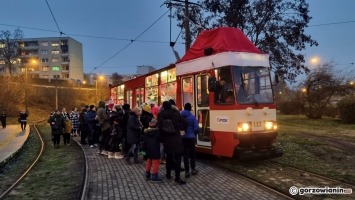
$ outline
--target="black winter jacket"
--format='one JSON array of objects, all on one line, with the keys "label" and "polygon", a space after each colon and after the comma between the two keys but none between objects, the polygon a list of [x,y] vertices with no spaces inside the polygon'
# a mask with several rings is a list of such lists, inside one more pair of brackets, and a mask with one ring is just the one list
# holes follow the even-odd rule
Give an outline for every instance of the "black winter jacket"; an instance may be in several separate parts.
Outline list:
[{"label": "black winter jacket", "polygon": [[[180,115],[179,111],[173,109],[169,109],[167,110],[163,110],[159,113],[158,118],[158,125],[159,129],[164,141],[164,146],[166,154],[167,153],[175,154],[176,153],[182,153],[183,151],[183,146],[181,136],[179,131],[182,130],[186,130],[187,128],[187,123],[185,119]],[[177,133],[170,135],[167,134],[162,131],[163,121],[166,119],[170,119],[172,122]]]},{"label": "black winter jacket", "polygon": [[148,159],[160,159],[160,144],[159,140],[160,136],[159,129],[157,128],[149,128],[144,130],[144,150],[146,151],[146,155]]},{"label": "black winter jacket", "polygon": [[131,112],[127,123],[127,143],[130,144],[138,144],[142,127],[141,123],[137,115],[133,112]]}]

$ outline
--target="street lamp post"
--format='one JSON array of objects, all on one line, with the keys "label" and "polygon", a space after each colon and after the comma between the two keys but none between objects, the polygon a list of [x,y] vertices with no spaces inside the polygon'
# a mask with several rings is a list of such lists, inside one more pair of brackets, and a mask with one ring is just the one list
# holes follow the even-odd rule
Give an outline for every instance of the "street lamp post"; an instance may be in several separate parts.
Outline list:
[{"label": "street lamp post", "polygon": [[101,99],[101,95],[99,90],[98,87],[98,81],[103,80],[104,80],[104,76],[103,75],[99,75],[98,79],[97,77],[95,81],[96,88],[95,92],[96,90],[96,97],[95,95],[96,99],[96,103],[97,102]]},{"label": "street lamp post", "polygon": [[[27,113],[28,111],[28,91],[27,93],[28,87],[28,66],[26,63],[25,68],[25,109]],[[35,59],[31,59],[31,64],[35,65],[36,63],[37,65],[37,60]]]}]

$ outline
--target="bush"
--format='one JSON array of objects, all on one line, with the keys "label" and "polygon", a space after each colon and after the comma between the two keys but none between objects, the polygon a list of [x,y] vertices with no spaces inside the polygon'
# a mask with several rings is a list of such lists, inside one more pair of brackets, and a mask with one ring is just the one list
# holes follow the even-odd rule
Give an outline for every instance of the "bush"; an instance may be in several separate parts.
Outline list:
[{"label": "bush", "polygon": [[325,116],[334,118],[338,116],[339,115],[339,111],[337,107],[335,106],[334,106],[330,105],[332,106],[327,106],[323,111],[323,115]]},{"label": "bush", "polygon": [[339,110],[340,117],[344,123],[355,124],[355,95],[354,95],[343,98],[339,101],[337,105]]},{"label": "bush", "polygon": [[286,115],[295,114],[302,114],[304,111],[304,107],[303,103],[302,103],[298,101],[289,101],[287,102],[282,102],[280,105],[280,111],[281,113]]}]

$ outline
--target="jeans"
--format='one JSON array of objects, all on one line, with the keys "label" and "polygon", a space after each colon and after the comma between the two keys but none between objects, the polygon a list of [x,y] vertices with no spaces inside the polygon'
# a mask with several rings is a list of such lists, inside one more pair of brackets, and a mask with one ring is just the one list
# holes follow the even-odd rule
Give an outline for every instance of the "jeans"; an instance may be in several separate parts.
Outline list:
[{"label": "jeans", "polygon": [[129,159],[132,152],[134,156],[134,160],[138,160],[138,144],[132,144],[130,148],[127,152],[125,156],[128,160]]},{"label": "jeans", "polygon": [[196,139],[194,138],[184,138],[182,140],[184,147],[184,163],[185,171],[188,172],[190,171],[189,167],[191,166],[191,169],[194,170],[195,170],[195,162],[196,158],[195,147]]}]

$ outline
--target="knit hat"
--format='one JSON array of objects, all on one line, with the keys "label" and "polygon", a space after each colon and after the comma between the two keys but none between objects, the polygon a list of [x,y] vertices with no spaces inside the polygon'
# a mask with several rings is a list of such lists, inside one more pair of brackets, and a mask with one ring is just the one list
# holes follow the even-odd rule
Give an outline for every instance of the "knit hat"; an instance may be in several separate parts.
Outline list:
[{"label": "knit hat", "polygon": [[192,107],[190,103],[186,103],[184,106],[184,110],[186,110],[191,111],[192,109]]},{"label": "knit hat", "polygon": [[143,108],[143,110],[145,110],[147,112],[151,112],[151,107],[149,105],[145,105]]}]

